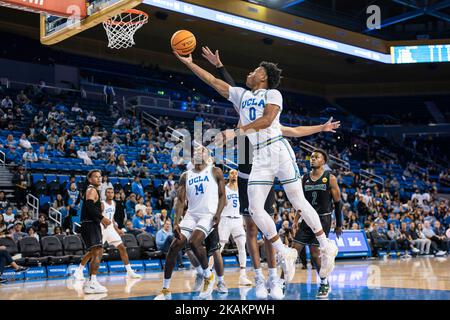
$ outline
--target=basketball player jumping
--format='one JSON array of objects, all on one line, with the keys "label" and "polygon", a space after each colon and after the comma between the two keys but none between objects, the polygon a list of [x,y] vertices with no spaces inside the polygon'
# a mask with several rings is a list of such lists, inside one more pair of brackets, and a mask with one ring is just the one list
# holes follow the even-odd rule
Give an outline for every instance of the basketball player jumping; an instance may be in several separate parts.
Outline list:
[{"label": "basketball player jumping", "polygon": [[[127,276],[134,279],[139,279],[143,277],[133,271],[130,264],[128,255],[125,247],[120,236],[124,234],[124,232],[118,228],[116,223],[114,221],[115,208],[114,193],[114,188],[107,188],[105,192],[106,200],[102,202],[102,208],[103,216],[113,222],[105,228],[102,225],[102,241],[114,246],[118,249],[121,258],[125,266],[127,272]],[[74,274],[74,278],[77,280],[84,280],[83,273],[84,267],[91,258],[91,255],[85,255],[82,260],[78,268]]]},{"label": "basketball player jumping", "polygon": [[274,63],[264,62],[247,76],[247,85],[252,91],[237,87],[232,87],[225,82],[215,77],[194,63],[191,55],[185,58],[174,52],[178,59],[187,66],[190,70],[224,97],[231,101],[240,115],[241,126],[240,132],[246,134],[255,149],[252,170],[250,174],[248,191],[249,201],[249,210],[256,225],[272,243],[278,255],[278,259],[286,277],[287,282],[291,281],[295,274],[295,262],[298,255],[296,250],[285,247],[278,235],[274,221],[264,209],[264,202],[276,176],[284,187],[286,195],[296,211],[300,210],[303,218],[315,233],[321,248],[321,276],[326,277],[334,269],[334,260],[338,250],[335,244],[328,240],[322,228],[318,214],[304,197],[299,171],[295,159],[295,154],[286,140],[282,137],[279,119],[282,108],[282,97],[280,92],[275,89],[279,84],[281,76],[281,71]]},{"label": "basketball player jumping", "polygon": [[[175,238],[168,251],[164,268],[164,273],[163,288],[161,292],[155,299],[160,300],[171,299],[171,294],[169,289],[171,277],[176,260],[176,255],[184,246],[187,240],[189,245],[200,264],[203,270],[204,280],[203,287],[198,298],[205,299],[212,293],[215,278],[209,267],[207,253],[203,245],[203,242],[213,228],[217,228],[222,211],[226,204],[225,184],[222,169],[208,165],[209,156],[209,152],[204,146],[194,148],[194,168],[183,173],[180,180],[177,197],[176,213],[173,230]],[[187,211],[182,221],[180,219],[184,211],[186,201],[188,205]]]},{"label": "basketball player jumping", "polygon": [[[325,169],[328,158],[327,152],[317,149],[312,152],[310,159],[311,172],[302,176],[303,189],[307,200],[314,208],[318,212],[322,226],[327,236],[331,228],[333,205],[336,219],[335,233],[338,238],[342,233],[342,205],[339,187],[335,176]],[[318,248],[319,244],[314,233],[304,220],[299,223],[300,215],[297,213],[293,225],[295,236],[293,243],[293,247],[300,253],[304,247],[308,245],[310,249],[311,259],[315,265],[321,279],[320,287],[316,296],[319,299],[326,299],[331,291],[327,278],[320,273],[321,265]]]},{"label": "basketball player jumping", "polygon": [[86,191],[81,212],[81,236],[87,247],[87,252],[82,260],[86,259],[91,260],[89,271],[90,276],[88,281],[84,285],[83,289],[86,294],[99,293],[106,293],[108,290],[97,281],[97,274],[103,253],[102,231],[101,224],[105,228],[112,224],[110,220],[102,215],[101,203],[99,189],[101,182],[101,174],[100,170],[90,170],[87,175],[87,180],[89,184]]},{"label": "basketball player jumping", "polygon": [[[238,169],[238,180],[240,211],[245,220],[247,246],[252,260],[255,272],[256,296],[259,299],[267,299],[269,289],[271,298],[280,299],[283,297],[282,285],[278,277],[276,266],[275,253],[270,241],[264,237],[264,245],[266,253],[269,272],[269,284],[268,289],[261,269],[259,248],[257,242],[258,229],[251,217],[248,210],[248,197],[247,192],[249,175],[252,167],[252,148],[247,137],[245,137],[243,143],[238,139],[239,154]],[[323,132],[333,132],[340,127],[340,122],[330,118],[325,124],[313,126],[307,126],[289,127],[281,126],[282,135],[290,137],[301,137]],[[214,53],[207,47],[202,47],[202,56],[215,66],[219,74],[220,78],[231,86],[236,86],[235,82],[224,66],[220,58],[218,49]],[[269,193],[264,206],[266,211],[271,215],[274,215],[275,193],[272,187]],[[235,130],[230,129],[224,131],[217,141],[219,147],[224,143],[218,140],[225,140],[227,141],[236,137]],[[242,152],[241,148],[244,148],[244,152]]]}]

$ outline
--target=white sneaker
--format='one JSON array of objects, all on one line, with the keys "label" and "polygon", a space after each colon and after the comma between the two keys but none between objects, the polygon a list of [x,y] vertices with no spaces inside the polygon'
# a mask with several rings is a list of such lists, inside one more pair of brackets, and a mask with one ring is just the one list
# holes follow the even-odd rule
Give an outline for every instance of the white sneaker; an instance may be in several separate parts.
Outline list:
[{"label": "white sneaker", "polygon": [[276,278],[274,279],[269,280],[269,283],[270,297],[275,300],[280,300],[284,298],[283,287],[282,289],[282,284],[279,280],[279,279]]},{"label": "white sneaker", "polygon": [[228,292],[228,287],[227,289],[226,285],[224,281],[219,281],[217,285],[217,289],[220,294],[227,294]]},{"label": "white sneaker", "polygon": [[239,277],[239,285],[242,286],[251,286],[252,284],[252,282],[248,279],[246,275],[245,276],[244,274]]},{"label": "white sneaker", "polygon": [[204,278],[202,274],[197,273],[196,276],[195,282],[194,285],[193,291],[197,292],[200,291],[203,283],[203,278]]},{"label": "white sneaker", "polygon": [[170,290],[168,289],[163,288],[160,293],[153,299],[156,300],[171,300],[172,298]]},{"label": "white sneaker", "polygon": [[141,279],[142,277],[142,275],[138,274],[134,271],[132,270],[131,272],[127,272],[127,277],[134,279]]},{"label": "white sneaker", "polygon": [[334,242],[330,241],[332,240],[327,239],[328,244],[323,248],[322,247],[320,248],[321,254],[321,266],[319,274],[320,278],[327,278],[329,274],[333,271],[335,264],[335,257],[336,257],[338,253],[338,249]]},{"label": "white sneaker", "polygon": [[208,278],[204,278],[203,286],[201,291],[199,295],[199,299],[205,299],[209,297],[212,293],[215,281],[215,278],[214,273],[211,273],[211,276]]},{"label": "white sneaker", "polygon": [[447,253],[441,250],[440,250],[435,254],[437,257],[443,256]]},{"label": "white sneaker", "polygon": [[103,286],[97,281],[87,281],[84,286],[83,290],[85,294],[89,294],[106,293],[108,292],[107,288]]},{"label": "white sneaker", "polygon": [[73,278],[77,281],[83,281],[85,280],[84,276],[83,271],[79,272],[78,270],[73,273]]},{"label": "white sneaker", "polygon": [[278,261],[280,265],[284,272],[285,281],[288,282],[292,281],[295,275],[296,268],[296,263],[298,255],[298,253],[296,249],[290,248],[286,248],[285,254],[278,254]]},{"label": "white sneaker", "polygon": [[267,299],[268,295],[268,292],[266,286],[265,279],[263,278],[256,278],[255,285],[255,295],[257,299]]},{"label": "white sneaker", "polygon": [[414,247],[410,250],[414,253],[420,253],[420,250]]}]

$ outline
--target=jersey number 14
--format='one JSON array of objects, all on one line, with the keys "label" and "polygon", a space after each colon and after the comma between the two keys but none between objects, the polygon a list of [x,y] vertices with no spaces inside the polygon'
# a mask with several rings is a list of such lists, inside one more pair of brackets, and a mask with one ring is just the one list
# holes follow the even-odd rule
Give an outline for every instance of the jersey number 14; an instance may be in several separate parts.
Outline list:
[{"label": "jersey number 14", "polygon": [[204,190],[202,182],[201,184],[197,185],[195,185],[196,193],[195,195],[204,194]]}]

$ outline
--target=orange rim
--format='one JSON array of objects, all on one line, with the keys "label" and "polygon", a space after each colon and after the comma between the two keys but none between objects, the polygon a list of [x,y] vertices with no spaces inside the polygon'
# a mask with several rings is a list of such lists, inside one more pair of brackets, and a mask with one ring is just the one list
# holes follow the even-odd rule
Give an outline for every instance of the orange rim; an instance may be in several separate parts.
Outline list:
[{"label": "orange rim", "polygon": [[134,9],[127,9],[129,10],[125,10],[124,13],[134,14],[136,15],[140,15],[144,17],[142,20],[138,21],[131,21],[127,22],[121,21],[114,21],[111,19],[106,20],[105,23],[109,25],[128,25],[145,24],[148,20],[148,14],[142,11]]}]

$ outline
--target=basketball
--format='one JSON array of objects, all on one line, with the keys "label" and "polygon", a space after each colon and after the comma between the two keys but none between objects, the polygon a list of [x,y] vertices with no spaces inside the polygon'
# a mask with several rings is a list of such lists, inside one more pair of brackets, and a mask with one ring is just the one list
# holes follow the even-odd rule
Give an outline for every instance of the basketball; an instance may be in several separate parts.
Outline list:
[{"label": "basketball", "polygon": [[171,41],[171,45],[172,49],[176,51],[178,54],[183,55],[187,55],[191,54],[194,50],[196,46],[196,39],[194,35],[190,31],[184,30],[180,30],[176,32],[172,35]]}]

